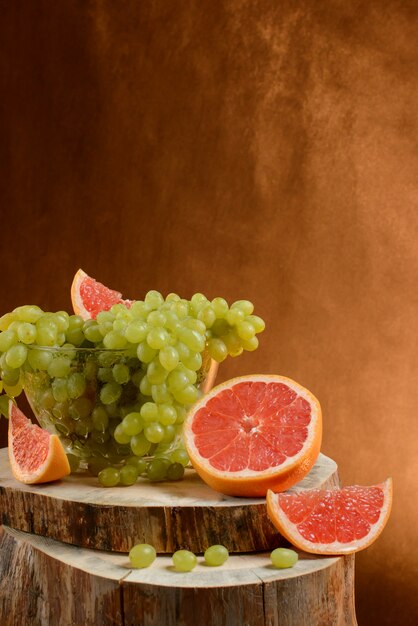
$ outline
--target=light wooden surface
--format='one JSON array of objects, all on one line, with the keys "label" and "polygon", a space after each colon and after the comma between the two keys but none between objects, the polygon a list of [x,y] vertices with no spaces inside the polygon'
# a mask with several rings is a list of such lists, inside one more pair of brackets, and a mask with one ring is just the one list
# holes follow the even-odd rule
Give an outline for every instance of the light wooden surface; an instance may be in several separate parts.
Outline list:
[{"label": "light wooden surface", "polygon": [[[150,542],[159,553],[170,553],[179,548],[187,548],[197,553],[203,552],[210,544],[223,543],[232,552],[250,552],[266,550],[278,545],[282,540],[268,518],[264,498],[250,499],[229,497],[214,491],[205,484],[192,469],[187,471],[184,480],[176,482],[151,483],[145,479],[130,487],[101,488],[95,477],[78,474],[67,477],[61,481],[40,485],[25,485],[15,480],[11,473],[6,450],[0,450],[0,522],[18,530],[34,533],[83,547],[125,552],[136,542]],[[333,460],[320,454],[314,468],[294,489],[301,490],[317,487],[329,487],[338,485],[337,466]]]},{"label": "light wooden surface", "polygon": [[132,570],[126,555],[90,550],[64,544],[53,540],[4,527],[1,544],[0,579],[0,613],[3,617],[2,626],[21,626],[27,624],[44,626],[57,623],[58,615],[60,625],[88,625],[194,626],[202,624],[216,626],[356,626],[353,589],[354,577],[354,556],[322,558],[300,553],[298,562],[292,569],[278,570],[272,567],[268,552],[248,555],[232,555],[220,569],[203,565],[201,557],[193,573],[174,572],[170,556],[159,556],[149,569]]}]

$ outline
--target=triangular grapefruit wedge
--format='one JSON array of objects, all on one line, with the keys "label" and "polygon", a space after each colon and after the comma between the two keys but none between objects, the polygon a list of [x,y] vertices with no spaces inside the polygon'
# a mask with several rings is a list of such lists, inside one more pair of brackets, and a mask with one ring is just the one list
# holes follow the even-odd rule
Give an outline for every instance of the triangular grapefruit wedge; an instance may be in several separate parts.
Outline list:
[{"label": "triangular grapefruit wedge", "polygon": [[356,552],[365,548],[375,541],[384,528],[389,517],[392,503],[392,480],[389,478],[382,483],[372,486],[350,486],[339,489],[324,490],[318,489],[293,493],[275,493],[267,491],[267,511],[270,519],[279,532],[295,546],[304,551],[316,554],[346,554]]},{"label": "triangular grapefruit wedge", "polygon": [[228,495],[250,497],[265,496],[268,489],[283,491],[303,479],[313,466],[320,452],[322,429],[322,420],[320,404],[313,394],[296,382],[286,377],[275,375],[249,375],[229,380],[215,387],[192,407],[183,426],[184,441],[193,466],[202,479],[215,490]]},{"label": "triangular grapefruit wedge", "polygon": [[57,436],[32,423],[14,403],[10,400],[9,409],[8,452],[13,475],[18,480],[26,484],[44,483],[60,479],[67,475],[71,472],[69,463],[62,444]]},{"label": "triangular grapefruit wedge", "polygon": [[76,273],[73,280],[71,288],[71,297],[73,309],[75,313],[85,319],[95,319],[99,312],[109,310],[115,304],[121,303],[130,306],[133,301],[123,299],[121,293],[107,287],[86,274],[81,268]]}]

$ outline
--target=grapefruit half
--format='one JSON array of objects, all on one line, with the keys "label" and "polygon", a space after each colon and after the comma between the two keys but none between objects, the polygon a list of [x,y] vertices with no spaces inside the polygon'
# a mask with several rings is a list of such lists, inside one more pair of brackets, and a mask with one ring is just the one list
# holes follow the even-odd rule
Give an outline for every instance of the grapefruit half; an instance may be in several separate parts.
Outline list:
[{"label": "grapefruit half", "polygon": [[57,480],[71,473],[70,466],[62,444],[56,435],[50,433],[39,426],[32,423],[14,403],[10,400],[9,410],[8,449],[10,463],[14,477],[21,482],[28,484],[42,483]]},{"label": "grapefruit half", "polygon": [[316,554],[348,554],[364,549],[377,539],[385,526],[389,517],[392,503],[392,481],[389,477],[385,482],[372,486],[351,486],[340,489],[323,490],[317,489],[292,494],[267,492],[267,511],[270,519],[279,532],[295,546],[304,551]]},{"label": "grapefruit half", "polygon": [[121,293],[105,286],[89,276],[80,268],[76,273],[73,280],[71,288],[71,299],[74,312],[85,320],[90,318],[95,319],[99,312],[109,310],[111,306],[118,303],[122,303],[129,307],[133,301],[123,299]]},{"label": "grapefruit half", "polygon": [[215,387],[192,407],[184,424],[184,441],[193,466],[204,481],[215,490],[228,495],[250,497],[265,496],[268,489],[283,491],[300,481],[312,468],[320,451],[322,432],[322,418],[320,404],[313,394],[296,382],[288,378],[276,375],[251,375],[232,379]]}]

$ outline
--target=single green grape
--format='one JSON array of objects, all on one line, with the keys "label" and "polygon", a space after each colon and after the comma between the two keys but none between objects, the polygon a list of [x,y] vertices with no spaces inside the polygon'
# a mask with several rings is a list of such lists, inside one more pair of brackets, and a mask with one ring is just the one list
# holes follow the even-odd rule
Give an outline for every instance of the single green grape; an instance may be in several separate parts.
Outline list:
[{"label": "single green grape", "polygon": [[167,376],[167,371],[161,364],[158,359],[156,359],[149,363],[147,370],[147,375],[148,381],[152,384],[150,385],[157,384],[161,384],[166,380]]},{"label": "single green grape", "polygon": [[99,405],[94,408],[92,412],[92,419],[94,427],[97,430],[103,432],[107,429],[109,422],[109,417],[104,407]]},{"label": "single green grape", "polygon": [[142,431],[143,427],[143,422],[141,418],[141,414],[138,412],[130,412],[124,417],[121,423],[121,427],[124,433],[130,437],[138,434]]},{"label": "single green grape", "polygon": [[211,338],[208,342],[208,351],[210,356],[219,363],[225,360],[228,355],[228,350],[224,342],[219,338]]},{"label": "single green grape", "polygon": [[17,334],[19,341],[25,344],[31,344],[35,342],[37,335],[37,330],[35,325],[31,323],[27,322],[22,322],[17,330]]},{"label": "single green grape", "polygon": [[116,350],[125,348],[127,344],[127,340],[124,336],[115,330],[110,330],[103,338],[103,343],[105,347],[109,349]]},{"label": "single green grape", "polygon": [[250,323],[254,326],[256,333],[258,333],[262,332],[265,328],[265,324],[264,320],[260,317],[256,315],[248,315],[246,319],[246,321]]},{"label": "single green grape", "polygon": [[117,468],[111,467],[107,467],[99,472],[98,477],[100,484],[105,487],[112,487],[118,485],[120,481],[120,472]]},{"label": "single green grape", "polygon": [[164,480],[167,476],[167,471],[171,464],[170,460],[165,458],[154,458],[147,466],[146,474],[148,479],[152,481],[159,481]]},{"label": "single green grape", "polygon": [[141,407],[140,411],[140,415],[143,421],[143,422],[147,424],[158,420],[159,413],[158,406],[153,402],[145,402]]},{"label": "single green grape", "polygon": [[50,326],[38,325],[39,321],[37,324],[37,328],[36,343],[41,346],[45,346],[50,347],[54,346],[57,342],[57,329],[55,325]]},{"label": "single green grape", "polygon": [[253,338],[255,334],[255,328],[250,322],[246,321],[241,321],[237,326],[237,333],[240,338],[244,340],[249,340]]},{"label": "single green grape", "polygon": [[191,350],[198,352],[202,352],[205,347],[206,340],[204,335],[195,330],[183,328],[179,335],[180,340]]},{"label": "single green grape", "polygon": [[251,338],[252,339],[242,341],[242,346],[246,351],[250,351],[251,352],[257,349],[258,348],[259,342],[258,338],[255,336]]},{"label": "single green grape", "polygon": [[182,364],[188,369],[193,371],[197,371],[202,367],[202,363],[203,361],[201,353],[197,352],[191,352],[188,356],[182,359]]},{"label": "single green grape", "polygon": [[213,545],[208,548],[207,549],[204,554],[204,559],[206,563],[210,566],[220,566],[224,564],[229,557],[229,553],[226,547],[218,544],[219,545]]},{"label": "single green grape", "polygon": [[178,448],[172,452],[170,456],[170,458],[173,463],[177,463],[177,462],[181,464],[185,467],[187,466],[190,460],[188,455],[185,449],[183,448]]},{"label": "single green grape", "polygon": [[175,462],[176,463],[171,463],[167,470],[167,479],[173,481],[180,480],[183,478],[184,474],[184,467],[181,463]]},{"label": "single green grape", "polygon": [[103,336],[101,332],[99,324],[98,325],[95,321],[92,325],[83,328],[85,338],[93,343],[99,343],[103,340]]},{"label": "single green grape", "polygon": [[160,311],[151,311],[147,317],[147,323],[152,327],[156,328],[161,327],[159,328],[163,327],[166,321],[165,315]]},{"label": "single green grape", "polygon": [[165,425],[164,428],[164,435],[161,441],[161,443],[170,443],[174,440],[176,433],[176,428],[172,425]]},{"label": "single green grape", "polygon": [[116,442],[123,445],[130,443],[131,439],[131,436],[127,435],[124,430],[122,424],[123,423],[119,423],[116,427],[114,431],[113,436]]},{"label": "single green grape", "polygon": [[179,361],[179,354],[177,350],[174,346],[166,345],[160,350],[158,357],[160,362],[164,369],[168,371],[172,371],[178,365]]},{"label": "single green grape", "polygon": [[69,374],[71,367],[71,361],[65,356],[58,356],[52,360],[48,366],[47,369],[49,376],[53,378],[60,377],[65,377]]},{"label": "single green grape", "polygon": [[113,366],[112,371],[113,377],[116,382],[120,384],[126,384],[130,379],[130,372],[129,367],[125,364],[121,363],[117,363]]},{"label": "single green grape", "polygon": [[288,568],[292,567],[297,563],[298,559],[298,554],[294,550],[285,548],[277,548],[270,553],[270,558],[274,567],[282,569],[283,568]]},{"label": "single green grape", "polygon": [[24,305],[14,309],[13,314],[21,321],[30,323],[34,323],[44,315],[44,313],[40,307],[33,305]]},{"label": "single green grape", "polygon": [[169,389],[173,392],[182,389],[190,383],[189,377],[187,376],[185,372],[175,369],[168,376],[168,383]]},{"label": "single green grape", "polygon": [[195,554],[191,551],[181,549],[183,550],[177,550],[172,556],[173,564],[176,570],[180,572],[187,572],[191,571],[195,567],[197,563],[197,559]]},{"label": "single green grape", "polygon": [[206,328],[211,328],[214,322],[216,321],[217,317],[216,313],[212,305],[208,304],[198,312],[198,320],[201,320],[204,324]]},{"label": "single green grape", "polygon": [[63,378],[55,378],[52,383],[51,386],[54,398],[58,402],[62,402],[68,400],[67,379]]},{"label": "single green grape", "polygon": [[104,385],[100,391],[100,399],[104,405],[109,405],[117,401],[120,397],[122,392],[122,388],[118,383],[114,382],[109,382]]},{"label": "single green grape", "polygon": [[226,300],[220,297],[215,297],[211,302],[212,307],[215,312],[217,318],[220,319],[220,318],[224,318],[227,313],[229,309],[228,304]]},{"label": "single green grape", "polygon": [[132,456],[127,459],[126,464],[128,465],[132,465],[136,468],[138,475],[141,475],[146,471],[147,467],[147,461],[143,458],[136,456]]},{"label": "single green grape", "polygon": [[165,426],[175,424],[177,417],[177,412],[175,408],[171,405],[166,403],[162,403],[158,405],[158,421]]},{"label": "single green grape", "polygon": [[132,485],[137,481],[138,477],[138,472],[137,468],[133,465],[129,464],[124,466],[120,469],[120,483],[127,486]]},{"label": "single green grape", "polygon": [[84,376],[80,372],[75,372],[68,377],[67,386],[68,396],[73,399],[78,398],[83,395],[86,389],[86,382]]},{"label": "single green grape", "polygon": [[148,453],[150,449],[152,444],[145,436],[143,432],[140,433],[132,437],[130,443],[131,449],[134,455],[141,457]]},{"label": "single green grape", "polygon": [[23,365],[27,358],[28,350],[25,345],[21,344],[12,345],[7,351],[5,358],[7,366],[13,369],[18,369]]},{"label": "single green grape", "polygon": [[165,429],[164,431],[164,426],[157,422],[152,422],[144,427],[144,434],[147,440],[153,443],[158,443],[162,441],[164,437]]},{"label": "single green grape", "polygon": [[236,300],[231,306],[231,310],[235,310],[237,309],[243,312],[244,315],[249,315],[253,313],[254,307],[253,303],[247,300]]},{"label": "single green grape", "polygon": [[180,389],[173,391],[173,395],[177,402],[184,404],[192,404],[197,400],[199,396],[199,391],[194,385],[190,384]]},{"label": "single green grape", "polygon": [[137,356],[139,360],[143,363],[149,363],[155,358],[157,354],[157,350],[150,347],[146,341],[142,341],[137,348]]},{"label": "single green grape", "polygon": [[173,401],[173,397],[171,393],[168,388],[167,384],[164,382],[160,384],[155,384],[151,385],[151,396],[155,403],[159,405],[163,403],[169,403]]},{"label": "single green grape", "polygon": [[148,567],[153,563],[156,558],[156,550],[152,545],[148,544],[137,544],[130,550],[129,554],[129,558],[132,568],[144,568]]}]

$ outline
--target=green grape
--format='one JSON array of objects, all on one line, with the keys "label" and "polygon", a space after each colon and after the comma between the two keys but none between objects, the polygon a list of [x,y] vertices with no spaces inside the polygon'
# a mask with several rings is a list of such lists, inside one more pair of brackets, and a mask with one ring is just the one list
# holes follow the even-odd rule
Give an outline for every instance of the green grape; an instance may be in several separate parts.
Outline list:
[{"label": "green grape", "polygon": [[182,361],[190,355],[190,349],[182,342],[177,342],[175,346],[176,349],[178,353],[180,361]]},{"label": "green grape", "polygon": [[102,341],[103,337],[99,326],[95,321],[94,323],[88,326],[85,325],[83,329],[84,335],[87,340],[93,343],[99,343]]},{"label": "green grape", "polygon": [[247,321],[241,321],[237,326],[237,333],[240,338],[244,340],[248,340],[252,339],[255,335],[255,329],[253,325],[249,322]]},{"label": "green grape", "polygon": [[169,340],[169,335],[167,331],[163,328],[159,327],[155,327],[150,330],[147,335],[146,340],[148,344],[152,349],[159,350],[167,344]]},{"label": "green grape", "polygon": [[160,481],[165,479],[167,475],[167,470],[171,464],[169,460],[164,458],[155,458],[147,465],[146,475],[149,480],[154,481]]},{"label": "green grape", "polygon": [[102,337],[102,339],[111,331],[113,331],[113,322],[108,321],[110,322],[103,322],[99,324],[98,323],[98,328]]},{"label": "green grape", "polygon": [[144,363],[149,363],[155,358],[157,354],[157,350],[150,347],[145,340],[138,345],[137,350],[137,355],[139,360]]},{"label": "green grape", "polygon": [[73,399],[78,398],[83,395],[86,389],[86,382],[84,376],[80,372],[75,372],[69,376],[67,383],[68,396]]},{"label": "green grape", "polygon": [[179,301],[181,299],[179,295],[173,292],[171,292],[166,296],[165,301],[166,303],[175,301]]},{"label": "green grape", "polygon": [[246,317],[246,321],[250,323],[254,326],[256,333],[260,333],[261,332],[265,329],[265,324],[264,320],[260,317],[255,315],[249,315]]},{"label": "green grape", "polygon": [[17,342],[17,335],[15,331],[10,328],[0,333],[0,352],[5,352]]},{"label": "green grape", "polygon": [[146,375],[144,375],[141,380],[140,383],[139,388],[142,395],[146,396],[150,396],[152,392],[151,385]]},{"label": "green grape", "polygon": [[152,384],[150,385],[157,384],[161,384],[166,380],[167,376],[167,370],[162,366],[160,362],[156,359],[149,363],[147,370],[147,375],[148,381]]},{"label": "green grape", "polygon": [[177,369],[171,372],[168,376],[168,386],[171,392],[181,389],[188,385],[190,382],[189,378],[184,371],[181,371]]},{"label": "green grape", "polygon": [[8,329],[11,323],[16,320],[16,317],[14,313],[10,312],[5,314],[0,317],[0,331],[4,331]]},{"label": "green grape", "polygon": [[175,462],[177,463],[171,463],[168,469],[167,470],[167,479],[173,481],[180,480],[183,478],[184,474],[184,467],[181,463]]},{"label": "green grape", "polygon": [[39,307],[35,305],[24,305],[14,309],[13,313],[19,320],[23,322],[34,323],[44,315],[43,311]]},{"label": "green grape", "polygon": [[127,346],[127,341],[125,337],[121,334],[114,330],[110,330],[103,338],[103,343],[106,348],[114,350],[122,349]]},{"label": "green grape", "polygon": [[231,306],[231,310],[238,310],[242,311],[244,315],[248,315],[252,314],[254,309],[254,305],[250,301],[246,300],[236,300]]},{"label": "green grape", "polygon": [[103,404],[109,405],[117,401],[120,397],[122,392],[122,388],[118,383],[114,382],[109,382],[104,385],[100,391],[100,399]]},{"label": "green grape", "polygon": [[85,419],[91,416],[92,410],[92,403],[90,399],[85,397],[79,397],[73,401],[69,407],[69,414],[71,418],[76,420],[81,419]]},{"label": "green grape", "polygon": [[157,422],[152,422],[146,426],[143,431],[146,439],[152,443],[157,443],[161,442],[164,437],[164,427]]},{"label": "green grape", "polygon": [[137,344],[141,342],[146,338],[148,331],[148,325],[144,322],[140,320],[134,320],[129,323],[126,329],[125,334],[126,339],[133,344]]},{"label": "green grape", "polygon": [[147,402],[142,405],[140,411],[140,415],[144,423],[148,424],[157,420],[159,415],[158,408],[156,404],[152,402]]},{"label": "green grape", "polygon": [[208,350],[210,357],[219,363],[225,360],[228,355],[228,350],[225,344],[222,339],[216,338],[211,338],[208,342]]},{"label": "green grape", "polygon": [[12,387],[18,384],[19,383],[20,375],[20,369],[8,369],[2,368],[2,372],[1,377],[4,384]]},{"label": "green grape", "polygon": [[133,317],[139,319],[144,317],[149,313],[150,309],[150,307],[142,301],[138,300],[133,303],[130,309],[130,311]]},{"label": "green grape", "polygon": [[139,369],[136,370],[136,371],[132,373],[131,378],[132,383],[138,388],[139,388],[144,375],[143,371]]},{"label": "green grape", "polygon": [[201,293],[196,293],[191,297],[190,304],[191,308],[193,312],[198,313],[201,309],[207,305],[208,301],[205,295]]},{"label": "green grape", "polygon": [[47,370],[47,369],[53,358],[53,353],[49,350],[44,350],[40,348],[29,348],[28,353],[28,361],[31,366],[35,370]]},{"label": "green grape", "polygon": [[229,325],[233,326],[244,320],[245,317],[245,313],[241,310],[237,308],[231,308],[226,315],[225,318]]},{"label": "green grape", "polygon": [[171,453],[170,458],[173,463],[179,463],[183,465],[183,468],[187,466],[189,462],[189,457],[185,449],[183,448],[178,448]]},{"label": "green grape", "polygon": [[250,351],[250,352],[255,350],[258,348],[259,342],[258,338],[254,336],[251,339],[242,341],[242,346],[246,351]]},{"label": "green grape", "polygon": [[130,412],[122,419],[121,425],[123,432],[130,437],[138,434],[142,431],[143,427],[143,422],[141,418],[141,414],[138,412]]},{"label": "green grape", "polygon": [[191,350],[198,352],[202,352],[205,347],[205,337],[197,331],[191,329],[185,328],[181,330],[179,336],[180,340]]},{"label": "green grape", "polygon": [[36,340],[37,334],[37,330],[35,325],[28,322],[22,322],[17,330],[17,336],[20,341],[25,344],[33,344]]},{"label": "green grape", "polygon": [[277,548],[270,553],[270,558],[274,567],[282,569],[283,568],[288,568],[292,567],[297,563],[298,559],[298,554],[294,550],[285,548]]},{"label": "green grape", "polygon": [[65,349],[65,354],[70,360],[74,360],[76,358],[77,354],[76,349],[74,345],[70,343],[65,343],[61,346],[61,350],[64,351]]},{"label": "green grape", "polygon": [[188,315],[189,311],[189,305],[187,301],[183,300],[178,300],[180,301],[176,301],[171,304],[171,309],[176,315],[179,319],[183,319]]},{"label": "green grape", "polygon": [[94,427],[97,430],[103,432],[106,430],[109,424],[109,417],[104,407],[100,406],[96,406],[92,412],[92,419]]},{"label": "green grape", "polygon": [[182,372],[187,376],[189,383],[193,384],[196,383],[197,379],[197,373],[194,371],[181,364],[180,363],[177,369]]},{"label": "green grape", "polygon": [[176,401],[182,404],[193,404],[197,400],[199,396],[199,391],[193,384],[189,384],[184,387],[180,389],[173,390],[173,394]]},{"label": "green grape", "polygon": [[67,331],[69,326],[69,314],[65,311],[57,311],[54,316],[54,320],[57,326],[58,330],[58,331],[63,332]]},{"label": "green grape", "polygon": [[175,424],[179,425],[183,423],[187,414],[186,408],[182,405],[178,404],[175,404],[174,407],[176,411],[177,415],[177,416]]},{"label": "green grape", "polygon": [[147,319],[147,323],[151,326],[156,328],[165,326],[166,318],[164,314],[165,313],[163,313],[159,311],[151,311],[148,316]]},{"label": "green grape", "polygon": [[129,367],[122,363],[118,363],[113,366],[112,371],[113,377],[116,382],[120,384],[126,384],[130,379],[130,374]]},{"label": "green grape", "polygon": [[[57,401],[54,406],[52,410],[53,415],[58,419],[65,419],[68,415],[68,402],[66,397],[61,401]],[[68,434],[68,428],[66,432],[65,434]]]},{"label": "green grape", "polygon": [[230,331],[222,338],[227,348],[230,355],[233,356],[237,356],[242,353],[243,349],[242,345],[242,341],[234,331]]},{"label": "green grape", "polygon": [[134,455],[141,457],[147,454],[150,449],[152,444],[145,436],[143,432],[132,437],[130,443],[131,449]]},{"label": "green grape", "polygon": [[166,384],[167,383],[162,383],[158,385],[151,385],[151,395],[154,402],[158,404],[163,403],[168,403],[172,400],[172,396]]},{"label": "green grape", "polygon": [[158,405],[158,421],[165,426],[175,424],[177,417],[177,412],[175,408],[169,404],[163,403]]},{"label": "green grape", "polygon": [[113,376],[113,371],[111,367],[100,367],[97,372],[97,377],[100,382],[112,382],[115,380]]},{"label": "green grape", "polygon": [[12,346],[7,350],[5,358],[7,366],[13,369],[18,369],[23,365],[27,358],[28,350],[23,344],[17,344]]},{"label": "green grape", "polygon": [[0,415],[4,415],[7,419],[9,415],[9,406],[10,398],[6,395],[2,394],[1,396],[0,394]]},{"label": "green grape", "polygon": [[130,443],[131,440],[131,436],[126,434],[123,428],[122,423],[121,423],[116,426],[116,427],[114,431],[113,436],[117,443],[122,444],[126,444]]},{"label": "green grape", "polygon": [[194,553],[190,551],[186,550],[178,550],[173,554],[172,558],[175,569],[180,572],[187,572],[191,571],[195,567],[197,563],[197,559]]},{"label": "green grape", "polygon": [[132,568],[144,568],[148,567],[153,563],[156,558],[156,550],[152,545],[148,544],[137,544],[130,550],[129,554],[129,558]]},{"label": "green grape", "polygon": [[162,441],[161,439],[161,443],[168,443],[172,442],[176,434],[176,431],[175,427],[171,424],[164,426],[164,435]]},{"label": "green grape", "polygon": [[179,354],[175,347],[168,345],[164,345],[160,351],[158,357],[160,362],[164,369],[168,371],[172,371],[178,365],[179,361]]},{"label": "green grape", "polygon": [[212,566],[219,566],[223,565],[226,561],[228,559],[229,555],[228,551],[226,547],[222,545],[212,545],[205,551],[204,555],[204,559],[207,565]]},{"label": "green grape", "polygon": [[135,456],[134,456],[127,458],[126,464],[129,465],[133,465],[137,470],[138,475],[139,475],[143,474],[146,470],[147,466],[147,461],[143,458]]},{"label": "green grape", "polygon": [[57,342],[57,329],[56,325],[50,322],[44,324],[40,324],[41,319],[37,324],[37,331],[36,342],[38,345],[50,347],[55,345]]},{"label": "green grape", "polygon": [[97,314],[96,319],[97,323],[100,324],[105,323],[109,323],[109,322],[113,324],[113,322],[115,319],[115,315],[110,311],[101,311]]},{"label": "green grape", "polygon": [[18,396],[19,396],[23,389],[23,385],[21,381],[19,379],[16,384],[12,385],[7,385],[9,384],[4,383],[3,388],[4,392],[9,396],[14,398]]},{"label": "green grape", "polygon": [[138,472],[137,468],[133,465],[124,465],[120,470],[120,480],[121,484],[126,486],[133,485],[137,481],[138,477]]},{"label": "green grape", "polygon": [[220,297],[215,297],[211,302],[212,307],[215,313],[217,318],[224,318],[227,313],[229,309],[228,304],[226,300]]},{"label": "green grape", "polygon": [[113,323],[113,330],[117,333],[123,336],[125,336],[126,329],[128,325],[128,324],[127,320],[121,318],[117,318]]},{"label": "green grape", "polygon": [[107,467],[99,472],[98,477],[100,484],[105,487],[112,487],[118,485],[120,480],[120,473],[118,469],[113,467]]},{"label": "green grape", "polygon": [[204,324],[206,328],[211,328],[214,322],[216,321],[217,317],[216,313],[213,307],[209,304],[210,305],[207,305],[199,311],[198,316],[198,320],[201,320]]},{"label": "green grape", "polygon": [[145,296],[144,301],[146,304],[154,308],[158,308],[163,305],[164,301],[164,299],[161,293],[155,290],[149,290]]},{"label": "green grape", "polygon": [[204,335],[206,331],[206,326],[204,322],[199,319],[194,318],[190,318],[186,320],[185,319],[184,326],[189,329],[197,331],[199,334]]},{"label": "green grape", "polygon": [[58,356],[51,361],[47,368],[49,376],[53,378],[58,377],[65,377],[69,374],[71,367],[71,361],[65,356]]},{"label": "green grape", "polygon": [[198,371],[202,366],[203,358],[202,360],[202,355],[198,352],[191,352],[188,357],[184,358],[183,357],[182,363],[184,366],[190,370],[194,371]]}]

